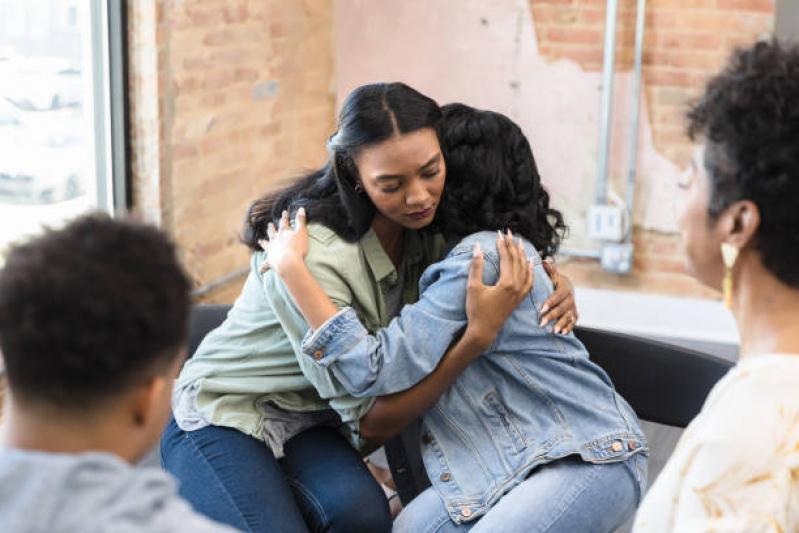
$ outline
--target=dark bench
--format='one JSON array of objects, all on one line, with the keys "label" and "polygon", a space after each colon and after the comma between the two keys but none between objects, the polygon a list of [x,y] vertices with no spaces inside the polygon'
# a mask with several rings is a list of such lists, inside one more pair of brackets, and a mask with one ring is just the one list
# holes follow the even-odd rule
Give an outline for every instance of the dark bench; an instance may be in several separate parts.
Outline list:
[{"label": "dark bench", "polygon": [[[576,327],[575,333],[589,351],[592,360],[606,370],[618,391],[632,406],[641,419],[677,427],[685,427],[698,413],[711,388],[733,365],[728,361],[696,351],[644,338],[588,328]],[[419,445],[419,422],[418,419],[385,446],[396,486],[402,502],[406,504],[430,484],[423,466]],[[203,337],[222,322],[231,307],[227,305],[202,305],[193,307],[189,330],[189,355],[193,354]]]}]

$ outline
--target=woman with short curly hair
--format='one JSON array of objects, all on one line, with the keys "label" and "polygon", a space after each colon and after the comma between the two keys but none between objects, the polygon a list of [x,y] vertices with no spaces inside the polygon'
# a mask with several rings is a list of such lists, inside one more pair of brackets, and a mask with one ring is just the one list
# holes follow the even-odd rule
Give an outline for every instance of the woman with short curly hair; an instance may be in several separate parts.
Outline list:
[{"label": "woman with short curly hair", "polygon": [[799,47],[774,41],[758,43],[735,53],[726,69],[710,81],[704,95],[689,112],[689,134],[703,142],[697,149],[691,168],[680,185],[684,194],[679,221],[689,272],[704,284],[723,291],[726,304],[731,309],[741,334],[740,361],[712,390],[700,414],[689,425],[675,451],[643,503],[636,520],[635,532],[722,532],[799,531],[799,291],[799,119]]}]

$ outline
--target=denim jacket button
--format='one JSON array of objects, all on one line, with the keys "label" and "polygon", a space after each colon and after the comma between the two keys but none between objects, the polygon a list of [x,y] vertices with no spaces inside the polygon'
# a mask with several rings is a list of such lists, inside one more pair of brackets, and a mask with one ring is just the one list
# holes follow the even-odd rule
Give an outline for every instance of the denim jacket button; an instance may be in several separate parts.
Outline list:
[{"label": "denim jacket button", "polygon": [[618,452],[622,451],[623,447],[622,443],[618,441],[614,441],[612,445],[611,444],[611,448],[614,452]]},{"label": "denim jacket button", "polygon": [[636,445],[635,442],[631,441],[630,440],[629,445],[630,450],[634,451],[636,449]]},{"label": "denim jacket button", "polygon": [[318,349],[320,350],[316,350],[313,354],[314,359],[318,360],[322,359],[324,352],[322,349]]},{"label": "denim jacket button", "polygon": [[472,513],[470,508],[463,508],[461,511],[461,515],[468,518]]},{"label": "denim jacket button", "polygon": [[451,474],[447,472],[443,472],[440,477],[441,481],[446,482],[448,482],[451,478]]}]

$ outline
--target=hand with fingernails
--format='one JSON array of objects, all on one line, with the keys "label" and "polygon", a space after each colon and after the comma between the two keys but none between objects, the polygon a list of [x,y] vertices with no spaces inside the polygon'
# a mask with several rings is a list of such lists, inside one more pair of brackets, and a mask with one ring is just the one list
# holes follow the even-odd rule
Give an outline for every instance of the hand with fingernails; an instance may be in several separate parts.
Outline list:
[{"label": "hand with fingernails", "polygon": [[526,260],[524,248],[521,239],[515,242],[512,234],[509,229],[504,236],[498,230],[497,247],[500,260],[500,270],[498,282],[492,286],[486,286],[483,282],[483,254],[479,242],[475,244],[467,285],[466,310],[469,330],[476,339],[480,339],[486,350],[494,340],[506,320],[528,295],[533,286],[534,276],[532,263]]},{"label": "hand with fingernails", "polygon": [[303,261],[308,249],[308,237],[305,208],[301,207],[297,211],[294,229],[291,225],[288,210],[283,212],[277,229],[271,221],[268,225],[267,230],[268,240],[263,239],[258,242],[263,250],[267,251],[267,256],[259,269],[262,274],[271,268],[279,275]]}]

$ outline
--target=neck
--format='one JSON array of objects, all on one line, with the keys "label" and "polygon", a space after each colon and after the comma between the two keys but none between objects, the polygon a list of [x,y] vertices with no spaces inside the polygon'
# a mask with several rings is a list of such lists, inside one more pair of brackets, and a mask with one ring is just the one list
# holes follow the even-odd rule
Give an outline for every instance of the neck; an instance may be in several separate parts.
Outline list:
[{"label": "neck", "polygon": [[398,224],[390,220],[378,213],[373,219],[372,226],[376,233],[379,241],[384,250],[387,254],[396,268],[400,264],[404,249],[404,228]]},{"label": "neck", "polygon": [[40,407],[30,408],[19,406],[9,396],[2,434],[2,447],[53,453],[76,454],[92,451],[102,451],[114,454],[129,463],[133,463],[138,459],[134,444],[137,439],[119,438],[129,433],[129,428],[125,428],[119,419],[115,420],[113,416],[104,415],[66,414],[62,411]]},{"label": "neck", "polygon": [[740,359],[770,353],[799,354],[799,329],[795,328],[799,320],[799,290],[789,287],[778,280],[764,268],[759,259],[750,255],[739,259],[739,263],[736,267],[733,306],[732,310],[741,335]]}]

